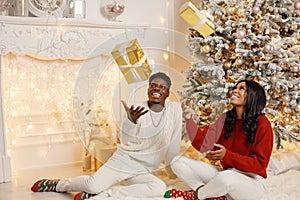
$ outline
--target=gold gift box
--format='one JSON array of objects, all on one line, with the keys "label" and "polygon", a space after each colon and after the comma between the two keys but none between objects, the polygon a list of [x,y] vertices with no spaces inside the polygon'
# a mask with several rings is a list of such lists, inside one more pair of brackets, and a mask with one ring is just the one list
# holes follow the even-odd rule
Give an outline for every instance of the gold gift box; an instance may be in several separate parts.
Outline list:
[{"label": "gold gift box", "polygon": [[180,9],[180,16],[187,22],[205,38],[215,32],[215,29],[213,21],[212,16],[209,16],[209,14],[207,12],[198,10],[195,5],[190,2],[187,2],[183,4]]},{"label": "gold gift box", "polygon": [[190,2],[185,2],[180,8],[180,16],[193,27],[197,25],[200,20],[200,18],[197,13],[200,11],[196,8],[196,6]]},{"label": "gold gift box", "polygon": [[207,19],[203,19],[195,26],[194,27],[204,38],[208,37],[210,35],[215,32],[214,25],[214,23],[210,21],[210,20],[206,18]]},{"label": "gold gift box", "polygon": [[111,53],[114,59],[118,65],[128,84],[134,83],[140,81],[147,80],[149,77],[152,71],[150,66],[148,60],[145,55],[139,44],[137,39],[136,39],[131,40],[131,41],[119,44],[117,44],[114,48]]}]

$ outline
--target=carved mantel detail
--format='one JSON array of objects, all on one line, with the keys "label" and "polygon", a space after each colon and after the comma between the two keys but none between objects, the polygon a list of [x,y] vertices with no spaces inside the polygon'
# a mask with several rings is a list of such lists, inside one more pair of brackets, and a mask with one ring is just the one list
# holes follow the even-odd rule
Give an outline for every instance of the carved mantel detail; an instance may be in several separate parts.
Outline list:
[{"label": "carved mantel detail", "polygon": [[89,58],[91,55],[93,50],[100,44],[107,40],[112,38],[116,35],[120,34],[132,29],[140,29],[150,27],[145,25],[130,25],[106,23],[88,23],[84,21],[71,21],[68,19],[45,19],[13,17],[0,17],[0,54],[3,55],[12,52],[18,55],[23,55],[27,54],[49,59],[82,59]]}]

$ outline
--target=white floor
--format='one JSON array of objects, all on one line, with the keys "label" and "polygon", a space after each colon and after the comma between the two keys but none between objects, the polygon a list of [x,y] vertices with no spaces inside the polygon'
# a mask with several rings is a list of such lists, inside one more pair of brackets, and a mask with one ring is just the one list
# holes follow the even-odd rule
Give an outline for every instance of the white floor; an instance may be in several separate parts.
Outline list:
[{"label": "white floor", "polygon": [[30,188],[35,181],[42,178],[55,178],[72,177],[76,175],[81,175],[84,173],[80,167],[65,167],[58,170],[51,169],[40,171],[33,173],[29,173],[16,176],[16,175],[12,177],[12,181],[7,183],[0,183],[0,200],[42,200],[40,199],[47,200],[72,200],[75,193],[61,193],[49,192],[37,193],[31,192]]},{"label": "white floor", "polygon": [[[0,183],[0,200],[66,200],[72,200],[75,193],[65,193],[45,192],[37,193],[31,192],[30,188],[35,181],[42,178],[55,178],[72,177],[77,175],[88,174],[83,172],[81,167],[66,167],[55,170],[51,169],[41,171],[37,171],[34,173],[30,173],[24,174],[17,176],[13,176],[12,182],[6,183]],[[291,170],[287,172],[276,176],[270,176],[267,180],[266,184],[268,192],[262,200],[287,200],[285,199],[294,200],[299,200],[300,190],[299,183],[300,185],[300,171],[296,170]],[[178,182],[173,182],[170,180],[166,182],[171,186],[176,186]],[[96,196],[93,200],[101,200],[104,199]],[[131,199],[129,198],[124,198],[124,200]],[[160,200],[164,198],[159,198]],[[133,200],[137,200],[136,198]]]}]

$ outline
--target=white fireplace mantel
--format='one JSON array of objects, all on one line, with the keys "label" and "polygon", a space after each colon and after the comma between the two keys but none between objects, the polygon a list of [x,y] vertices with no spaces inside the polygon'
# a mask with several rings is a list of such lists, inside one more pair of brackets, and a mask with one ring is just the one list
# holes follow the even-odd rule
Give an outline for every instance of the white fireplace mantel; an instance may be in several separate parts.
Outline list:
[{"label": "white fireplace mantel", "polygon": [[[62,71],[63,75],[72,79],[73,75],[84,84],[79,88],[83,95],[78,95],[82,101],[89,100],[90,96],[85,94],[86,92],[93,93],[98,84],[106,84],[105,78],[97,79],[98,75],[110,77],[115,68],[111,67],[115,65],[111,52],[115,45],[137,38],[141,46],[151,61],[155,61],[156,70],[162,68],[175,75],[177,80],[182,80],[176,71],[189,64],[190,59],[188,50],[185,46],[185,35],[173,30],[172,25],[168,20],[173,10],[168,7],[161,8],[157,18],[150,18],[147,14],[149,7],[145,6],[139,13],[129,10],[134,7],[128,6],[128,13],[123,13],[127,21],[120,22],[106,21],[99,19],[95,22],[90,19],[83,19],[24,17],[0,16],[0,63],[2,58],[2,67],[13,65],[16,73],[16,79],[7,79],[21,87],[23,76],[18,77],[18,70],[25,71],[26,81],[31,81],[30,77],[34,77],[32,81],[39,80],[42,85],[41,93],[47,95],[47,90],[52,88],[51,81],[55,82],[55,77],[48,74],[41,73],[52,67],[59,67],[58,73]],[[0,133],[0,183],[10,181],[11,168],[10,161],[14,166],[12,172],[16,174],[35,170],[40,167],[53,167],[61,165],[69,165],[80,161],[81,153],[75,154],[82,145],[78,138],[75,129],[63,133],[60,128],[57,133],[49,133],[43,130],[50,124],[48,110],[42,109],[41,105],[34,102],[28,102],[29,111],[17,119],[21,121],[30,118],[35,128],[32,132],[23,134],[21,128],[14,132],[16,136],[13,144],[7,149],[5,130],[5,126]],[[110,103],[115,103],[122,97],[128,95],[126,91],[141,91],[134,85],[126,87],[125,90],[118,90],[114,94],[114,100]],[[75,94],[72,87],[66,93],[52,94],[55,98],[62,95],[64,100]],[[44,154],[40,154],[33,159],[27,159],[28,155],[32,155],[36,148],[40,148]],[[124,80],[118,73],[115,82],[109,82],[109,87],[119,83],[117,79]],[[69,149],[57,159],[56,155],[60,153],[61,148]],[[30,70],[39,72],[37,79],[31,74]],[[17,58],[14,62],[8,62],[8,57]],[[181,82],[177,81],[173,84],[181,87]],[[2,109],[2,99],[0,95],[0,109]],[[4,124],[0,114],[0,126]],[[24,60],[26,65],[18,65],[20,59],[21,64]],[[0,73],[4,73],[6,68],[1,68]],[[64,123],[65,129],[71,123]],[[44,141],[51,142],[51,148]],[[69,70],[74,70],[74,74],[70,75]],[[162,1],[158,0],[155,2],[160,5]],[[144,1],[135,1],[144,5]],[[76,71],[76,67],[80,66],[80,71]],[[168,67],[172,62],[173,69]],[[116,110],[118,116],[120,107]],[[66,85],[72,82],[65,81]],[[158,8],[153,5],[153,10]],[[11,53],[17,55],[11,57]],[[33,146],[32,141],[36,142]],[[60,71],[61,67],[65,69]]]},{"label": "white fireplace mantel", "polygon": [[83,19],[51,18],[19,17],[0,16],[0,55],[4,55],[10,52],[12,52],[18,55],[23,55],[27,54],[46,59],[84,59],[90,57],[92,53],[91,52],[100,44],[116,35],[130,30],[141,29],[146,29],[150,27],[150,25],[144,24],[127,24],[122,22],[100,21],[94,22]]},{"label": "white fireplace mantel", "polygon": [[[0,16],[0,56],[11,53],[22,56],[27,55],[46,61],[65,60],[69,59],[78,61],[96,57],[100,55],[109,55],[114,45],[127,39],[142,36],[151,26],[147,24],[128,24],[123,22],[101,21],[94,22],[90,20],[82,19],[52,18],[22,17]],[[4,123],[2,112],[2,79],[0,82],[0,143],[0,182],[7,182],[11,180],[11,160],[8,155]],[[0,59],[0,67],[1,65],[1,57]],[[1,77],[2,71],[0,70]],[[104,60],[100,62],[106,62]]]},{"label": "white fireplace mantel", "polygon": [[[177,11],[182,1],[175,2],[167,0],[141,1],[135,0],[127,1],[125,12],[118,18],[123,21],[107,21],[99,12],[100,0],[88,0],[87,5],[87,14],[86,19],[78,19],[47,17],[28,17],[0,16],[0,66],[14,66],[15,78],[11,78],[11,83],[15,84],[19,78],[21,88],[23,76],[18,77],[18,70],[26,71],[26,78],[34,77],[32,81],[37,80],[30,72],[30,70],[39,72],[40,82],[44,88],[40,91],[46,96],[46,89],[52,89],[51,81],[56,81],[55,76],[45,76],[40,69],[46,69],[53,67],[61,67],[67,70],[57,70],[71,79],[73,74],[69,77],[68,69],[73,70],[75,78],[77,71],[71,67],[75,66],[81,69],[79,81],[87,82],[85,78],[92,78],[113,73],[115,64],[110,53],[112,49],[117,44],[137,38],[141,46],[149,58],[155,62],[155,66],[160,67],[175,75],[175,80],[181,80],[179,73],[183,67],[189,66],[190,57],[185,42],[185,35],[174,30],[178,21]],[[34,116],[33,122],[42,123],[29,133],[17,138],[8,150],[5,143],[6,139],[5,130],[3,120],[0,115],[0,151],[0,183],[9,181],[11,173],[17,174],[34,170],[39,168],[60,166],[62,165],[69,166],[81,160],[80,148],[82,144],[76,140],[75,131],[63,133],[60,129],[54,134],[43,131],[49,123],[49,115],[34,101],[28,103],[32,108],[27,116],[21,116],[19,120]],[[71,88],[69,93],[53,94],[54,98],[65,95],[64,98],[74,94]],[[31,159],[27,155],[31,155],[38,148],[45,154],[40,154]],[[105,79],[97,80],[90,84],[106,84]],[[113,80],[121,81],[122,76],[118,74]],[[117,102],[121,92],[117,91],[115,98]],[[1,68],[0,73],[5,74],[7,68]],[[181,81],[176,81],[174,85],[181,86]],[[2,109],[2,99],[0,95],[0,109]],[[18,136],[20,131],[20,127],[14,134]],[[17,65],[21,62],[25,61],[26,65]],[[45,114],[44,118],[35,114]],[[11,60],[15,58],[14,62],[6,62]],[[10,161],[15,167],[11,168]],[[137,91],[132,89],[126,88],[130,91]],[[61,156],[61,149],[65,150]],[[92,73],[91,77],[85,76]],[[44,76],[48,81],[43,81]],[[45,84],[50,85],[45,89]],[[35,146],[30,142],[35,141]],[[169,65],[174,67],[172,69],[168,67]],[[120,89],[122,94],[126,92]],[[109,82],[109,87],[113,85]],[[11,55],[12,53],[18,56]]]}]

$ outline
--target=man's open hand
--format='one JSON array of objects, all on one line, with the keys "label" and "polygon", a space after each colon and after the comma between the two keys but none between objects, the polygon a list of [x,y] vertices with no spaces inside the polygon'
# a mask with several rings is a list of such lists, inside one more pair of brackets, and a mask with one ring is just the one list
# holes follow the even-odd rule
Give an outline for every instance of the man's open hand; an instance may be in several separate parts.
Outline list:
[{"label": "man's open hand", "polygon": [[145,108],[141,106],[137,106],[135,109],[133,105],[132,104],[129,108],[125,101],[121,100],[123,101],[121,101],[127,114],[129,120],[136,124],[138,119],[139,119],[139,117],[147,113],[150,110],[145,110]]}]

